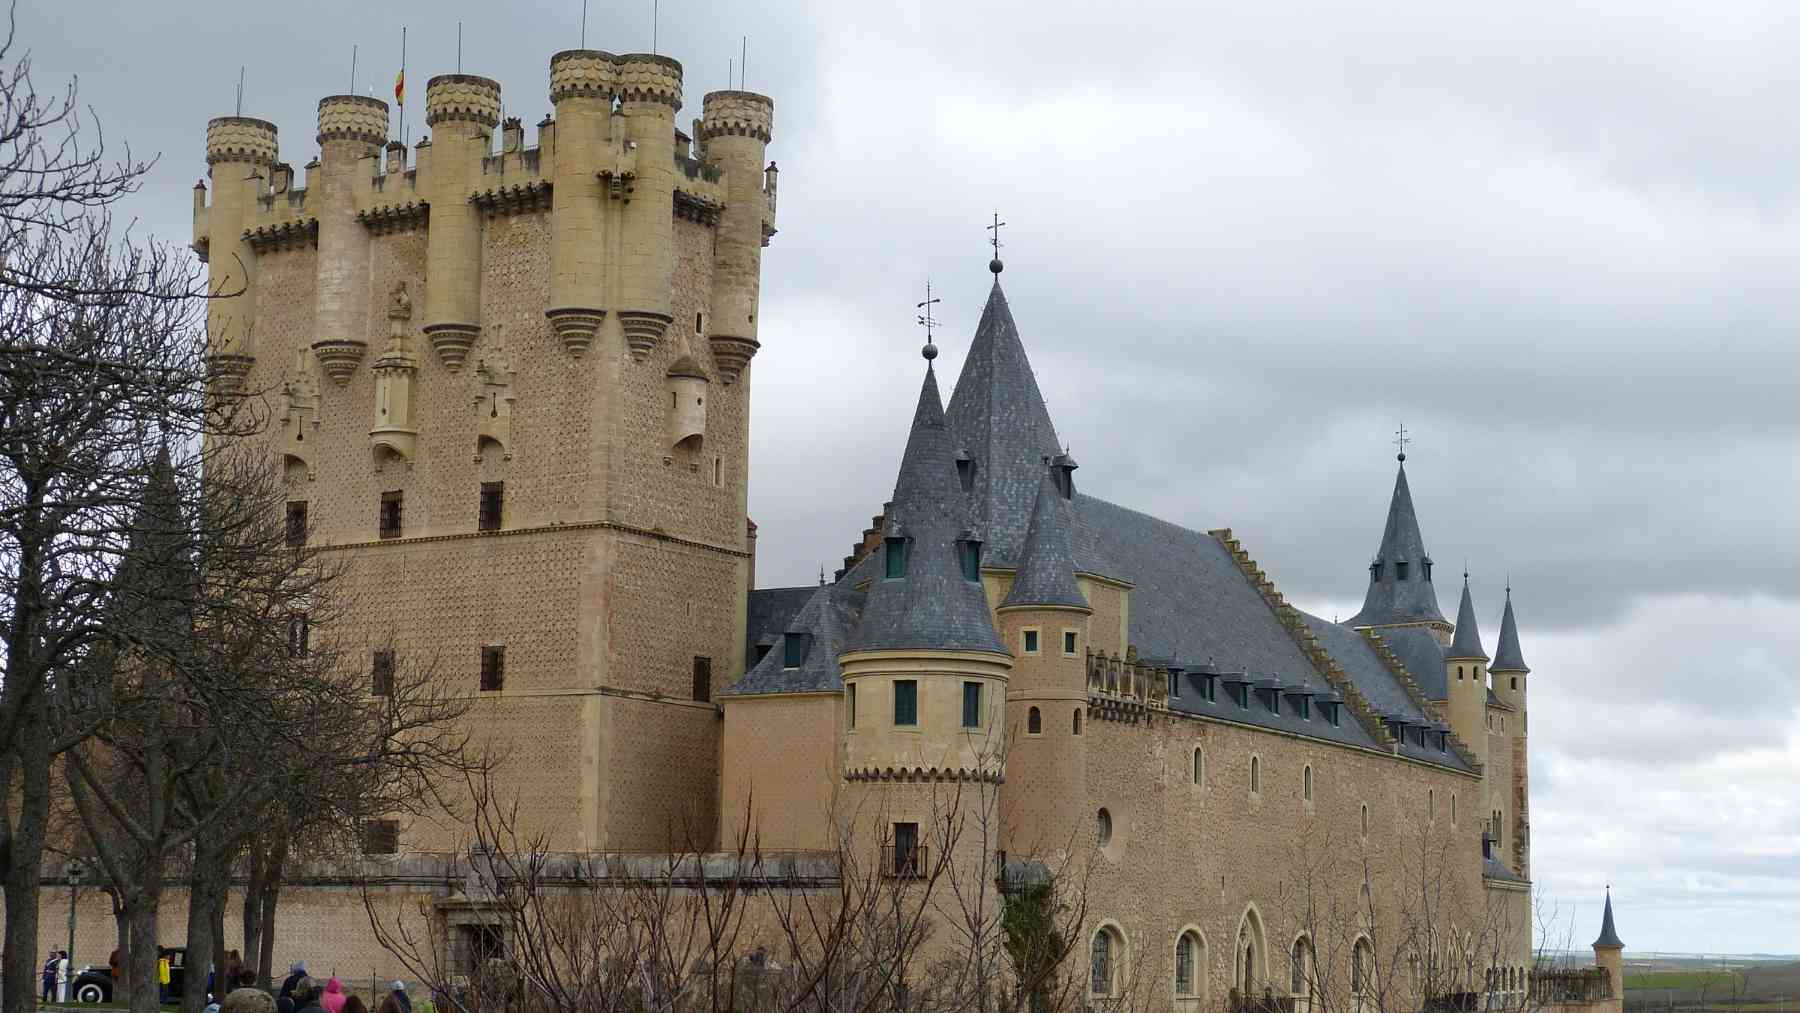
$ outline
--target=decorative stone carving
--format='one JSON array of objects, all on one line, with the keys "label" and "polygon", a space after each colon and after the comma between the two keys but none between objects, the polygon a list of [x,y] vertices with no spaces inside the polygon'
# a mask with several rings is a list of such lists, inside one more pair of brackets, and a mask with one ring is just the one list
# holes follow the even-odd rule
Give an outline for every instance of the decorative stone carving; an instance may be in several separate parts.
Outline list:
[{"label": "decorative stone carving", "polygon": [[642,361],[655,347],[673,318],[669,314],[645,310],[618,310],[618,317],[628,346],[635,360]]},{"label": "decorative stone carving", "polygon": [[[316,433],[322,423],[319,414],[322,402],[314,357],[307,349],[296,353],[294,365],[283,377],[282,395],[283,407],[279,423],[283,431],[283,453],[292,461],[299,461],[304,465],[308,479],[313,477],[313,461],[312,444],[316,444]],[[309,432],[315,437],[309,443]]]},{"label": "decorative stone carving", "polygon": [[725,384],[734,384],[738,379],[743,369],[749,363],[760,347],[760,343],[753,338],[716,334],[708,337],[715,363]]},{"label": "decorative stone carving", "polygon": [[339,387],[347,385],[366,353],[366,342],[348,339],[316,341],[312,346],[312,350],[321,367],[332,381]]},{"label": "decorative stone carving", "polygon": [[503,461],[512,458],[510,423],[514,399],[513,386],[514,372],[504,346],[485,351],[478,359],[474,374],[480,385],[472,403],[478,418],[475,460],[480,463],[482,445],[490,440],[500,446]]},{"label": "decorative stone carving", "polygon": [[[376,376],[376,424],[369,432],[377,466],[381,463],[384,455],[396,456],[410,463],[416,451],[417,428],[413,415],[414,386],[418,365],[411,336],[412,302],[405,282],[398,282],[391,291],[388,310],[389,334],[383,353],[371,366]],[[469,344],[464,344],[462,353],[457,355],[455,364],[460,365]]]}]

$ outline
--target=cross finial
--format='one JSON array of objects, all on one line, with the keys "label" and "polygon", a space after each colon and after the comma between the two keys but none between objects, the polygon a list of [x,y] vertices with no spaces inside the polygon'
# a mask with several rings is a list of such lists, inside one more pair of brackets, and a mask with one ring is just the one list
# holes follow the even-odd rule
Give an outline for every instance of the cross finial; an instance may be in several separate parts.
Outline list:
[{"label": "cross finial", "polygon": [[933,330],[938,322],[933,315],[932,306],[942,301],[933,296],[931,283],[928,278],[926,286],[926,299],[916,304],[916,308],[920,311],[917,318],[919,324],[927,329],[927,341],[921,353],[928,362],[936,358],[937,350],[933,340]]},{"label": "cross finial", "polygon": [[1403,422],[1399,425],[1394,441],[1397,448],[1397,460],[1402,463],[1406,460],[1405,447],[1413,441],[1408,437],[1406,428]]},{"label": "cross finial", "polygon": [[991,232],[990,242],[994,254],[989,266],[991,272],[997,275],[1003,270],[1003,263],[998,255],[1002,244],[999,230],[1007,224],[999,219],[997,211],[995,211],[992,218],[992,224],[985,228]]},{"label": "cross finial", "polygon": [[825,574],[825,569],[824,565],[821,565],[819,571],[819,586],[822,587],[826,585]]}]

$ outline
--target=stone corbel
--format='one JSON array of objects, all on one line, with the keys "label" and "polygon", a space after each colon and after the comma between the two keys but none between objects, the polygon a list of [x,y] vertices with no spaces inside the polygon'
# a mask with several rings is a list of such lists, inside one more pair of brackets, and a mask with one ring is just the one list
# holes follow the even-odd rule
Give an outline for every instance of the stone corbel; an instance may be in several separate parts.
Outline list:
[{"label": "stone corbel", "polygon": [[480,356],[475,372],[479,385],[473,404],[478,420],[475,459],[478,464],[481,459],[481,448],[485,442],[492,441],[501,448],[503,460],[512,460],[511,417],[514,400],[513,381],[515,374],[504,351],[496,350]]}]

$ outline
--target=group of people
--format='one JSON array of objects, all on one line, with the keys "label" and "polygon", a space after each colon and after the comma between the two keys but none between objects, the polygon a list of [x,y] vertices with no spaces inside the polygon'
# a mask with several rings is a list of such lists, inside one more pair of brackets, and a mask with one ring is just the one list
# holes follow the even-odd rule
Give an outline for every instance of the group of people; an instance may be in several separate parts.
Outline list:
[{"label": "group of people", "polygon": [[[305,960],[293,964],[290,974],[283,982],[273,1004],[274,1013],[369,1013],[368,1007],[360,997],[346,992],[340,979],[333,974],[322,987],[309,975]],[[403,981],[395,980],[375,1013],[436,1013],[435,1004],[429,999],[415,1007]],[[231,1008],[231,995],[220,1013],[267,1013],[267,1009]],[[268,994],[259,992],[266,1003]]]},{"label": "group of people", "polygon": [[71,965],[68,951],[53,950],[42,968],[42,1002],[67,1001],[69,984],[71,979]]}]

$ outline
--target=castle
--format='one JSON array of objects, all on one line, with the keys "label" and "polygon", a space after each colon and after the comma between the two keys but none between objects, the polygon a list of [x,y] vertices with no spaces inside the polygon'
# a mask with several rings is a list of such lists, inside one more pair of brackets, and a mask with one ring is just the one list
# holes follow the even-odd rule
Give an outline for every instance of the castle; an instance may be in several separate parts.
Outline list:
[{"label": "castle", "polygon": [[[505,749],[504,782],[529,827],[566,852],[659,852],[680,841],[705,850],[752,831],[765,849],[830,850],[851,813],[896,876],[917,863],[947,785],[999,793],[999,847],[1013,855],[1094,855],[1084,966],[1096,999],[1120,989],[1126,966],[1149,967],[1168,1008],[1192,1010],[1270,991],[1305,1001],[1302,972],[1328,948],[1365,969],[1365,939],[1322,939],[1295,914],[1319,851],[1364,857],[1344,886],[1373,917],[1398,912],[1409,871],[1441,881],[1454,901],[1443,930],[1505,923],[1464,977],[1490,999],[1524,994],[1532,962],[1527,667],[1509,590],[1490,657],[1465,578],[1454,624],[1443,613],[1402,459],[1358,615],[1340,624],[1295,609],[1230,530],[1191,531],[1088,494],[1044,404],[993,260],[993,288],[946,406],[928,345],[917,405],[891,496],[833,581],[808,588],[754,588],[755,529],[746,516],[748,410],[757,348],[760,253],[777,231],[772,99],[744,91],[711,92],[684,133],[681,64],[664,56],[569,50],[550,60],[550,115],[529,147],[519,119],[501,119],[501,85],[473,74],[432,77],[425,94],[428,140],[392,143],[387,103],[347,94],[318,103],[318,154],[298,180],[267,121],[225,116],[207,125],[209,176],[194,191],[195,242],[217,291],[207,324],[215,396],[269,395],[269,442],[285,464],[292,536],[347,560],[355,615],[341,639],[428,658],[476,699],[477,721]],[[282,952],[389,975],[353,891],[303,879],[283,901]],[[379,851],[434,853],[459,829],[424,819],[368,835]],[[1617,1008],[1621,978],[1609,899],[1599,953],[1608,987],[1565,996],[1571,1005]],[[395,879],[395,895],[442,893],[443,885]],[[1448,858],[1429,870],[1404,864],[1434,847]]]}]

